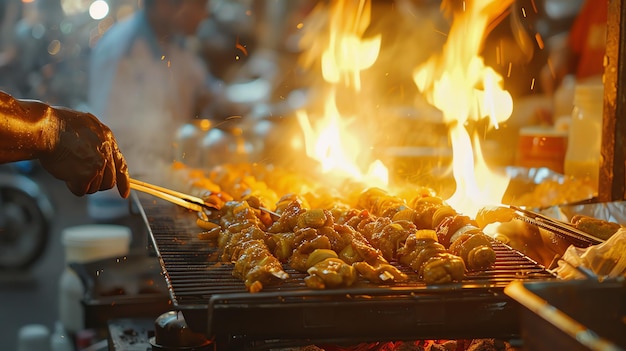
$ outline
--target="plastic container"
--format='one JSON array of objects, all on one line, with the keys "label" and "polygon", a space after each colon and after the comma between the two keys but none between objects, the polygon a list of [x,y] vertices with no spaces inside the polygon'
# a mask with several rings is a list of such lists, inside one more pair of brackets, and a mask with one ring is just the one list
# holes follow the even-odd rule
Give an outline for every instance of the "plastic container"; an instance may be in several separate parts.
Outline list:
[{"label": "plastic container", "polygon": [[[65,247],[65,260],[66,264],[71,262],[84,263],[107,258],[124,256],[128,254],[131,234],[130,228],[117,225],[95,224],[70,227],[65,229],[62,234],[62,242]],[[59,319],[67,332],[73,334],[84,328],[84,312],[82,304],[82,300],[85,294],[85,288],[76,273],[70,268],[66,266],[59,280]]]},{"label": "plastic container", "polygon": [[17,351],[47,351],[51,349],[49,347],[50,331],[45,325],[37,324],[31,324],[23,326],[18,330]]},{"label": "plastic container", "polygon": [[528,168],[538,168],[545,167],[562,174],[564,170],[564,163],[566,152],[568,145],[568,136],[567,131],[559,130],[552,127],[534,126],[520,129],[516,157],[516,165]]},{"label": "plastic container", "polygon": [[54,331],[50,337],[50,351],[73,351],[74,347],[72,339],[67,333],[61,321],[56,321]]},{"label": "plastic container", "polygon": [[62,242],[65,248],[65,261],[83,263],[113,257],[127,255],[131,236],[130,228],[118,225],[100,224],[91,224],[71,227],[64,229],[62,235]]},{"label": "plastic container", "polygon": [[574,106],[572,113],[572,117],[569,129],[569,140],[564,165],[564,171],[565,175],[580,179],[587,180],[592,187],[597,191],[598,185],[600,162],[601,140],[603,112],[603,96],[604,90],[602,82],[587,82],[577,84],[575,89]]}]

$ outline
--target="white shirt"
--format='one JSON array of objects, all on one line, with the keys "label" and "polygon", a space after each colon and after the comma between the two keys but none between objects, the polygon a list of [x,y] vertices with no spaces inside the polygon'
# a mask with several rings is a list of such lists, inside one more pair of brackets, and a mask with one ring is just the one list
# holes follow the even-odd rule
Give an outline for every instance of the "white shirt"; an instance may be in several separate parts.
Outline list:
[{"label": "white shirt", "polygon": [[[179,42],[159,43],[149,25],[144,10],[139,10],[135,14],[111,27],[98,42],[91,54],[89,72],[88,109],[112,130],[125,157],[132,177],[168,187],[168,171],[177,154],[176,133],[181,126],[195,117],[199,97],[207,94],[210,78],[207,69],[195,54],[184,49]],[[93,219],[108,220],[128,215],[128,203],[119,196],[115,189],[94,193],[89,197],[88,212]]]},{"label": "white shirt", "polygon": [[148,24],[144,11],[140,10],[129,18],[115,25],[102,37],[92,52],[90,64],[89,105],[92,113],[111,128],[128,163],[131,176],[147,180],[157,180],[155,172],[168,166],[174,161],[176,153],[175,132],[185,123],[196,117],[199,97],[207,92],[209,74],[199,58],[193,53],[184,49],[178,42],[158,43]]}]

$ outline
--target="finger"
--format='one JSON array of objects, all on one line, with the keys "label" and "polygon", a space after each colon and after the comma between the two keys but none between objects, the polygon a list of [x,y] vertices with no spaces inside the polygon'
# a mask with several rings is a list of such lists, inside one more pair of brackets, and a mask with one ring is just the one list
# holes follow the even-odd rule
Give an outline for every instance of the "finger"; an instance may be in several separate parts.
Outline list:
[{"label": "finger", "polygon": [[112,149],[112,154],[115,166],[116,174],[116,181],[119,194],[124,198],[128,197],[130,193],[130,179],[128,171],[128,167],[125,159],[118,147],[116,143],[114,143]]},{"label": "finger", "polygon": [[100,190],[103,177],[102,173],[101,171],[96,174],[96,175],[90,183],[87,192],[88,194],[92,194]]},{"label": "finger", "polygon": [[102,181],[100,185],[100,190],[106,190],[112,188],[115,184],[115,176],[116,172],[114,162],[110,154],[108,154],[105,160],[105,164],[102,173]]},{"label": "finger", "polygon": [[66,185],[71,192],[75,195],[78,196],[82,196],[86,194],[88,190],[89,186],[89,184],[84,182],[80,182],[68,180],[67,182],[66,180]]}]

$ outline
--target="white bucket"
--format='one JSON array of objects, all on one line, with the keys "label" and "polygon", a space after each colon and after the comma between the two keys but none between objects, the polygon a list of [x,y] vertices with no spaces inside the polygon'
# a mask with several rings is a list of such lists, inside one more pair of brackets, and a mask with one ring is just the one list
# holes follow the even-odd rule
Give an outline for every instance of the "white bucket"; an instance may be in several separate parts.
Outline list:
[{"label": "white bucket", "polygon": [[21,327],[18,332],[17,351],[49,351],[50,349],[49,341],[50,335],[50,330],[45,325],[39,324],[30,324]]},{"label": "white bucket", "polygon": [[[131,229],[125,226],[102,224],[95,224],[70,227],[63,230],[62,237],[62,242],[65,248],[65,263],[85,263],[102,259],[120,257],[128,254],[131,235]],[[67,266],[59,280],[59,320],[69,333],[76,333],[84,329],[84,313],[81,301],[85,293],[83,284],[73,270]]]},{"label": "white bucket", "polygon": [[131,232],[130,228],[118,225],[100,224],[93,224],[70,227],[63,230],[62,237],[62,242],[65,248],[66,262],[70,262],[83,263],[96,260],[127,255],[129,250],[129,245],[131,237]]}]

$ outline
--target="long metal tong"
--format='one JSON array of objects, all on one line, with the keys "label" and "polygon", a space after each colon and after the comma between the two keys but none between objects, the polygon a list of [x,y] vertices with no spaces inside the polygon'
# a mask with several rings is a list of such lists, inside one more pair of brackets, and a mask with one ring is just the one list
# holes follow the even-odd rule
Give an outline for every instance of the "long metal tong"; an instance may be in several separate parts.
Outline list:
[{"label": "long metal tong", "polygon": [[130,178],[130,187],[132,189],[146,193],[165,200],[188,209],[193,211],[204,212],[205,209],[214,210],[215,208],[205,203],[205,201],[201,198],[162,187]]},{"label": "long metal tong", "polygon": [[570,239],[574,239],[584,245],[593,245],[605,242],[605,240],[596,237],[580,230],[570,224],[544,215],[536,212],[519,207],[510,205],[510,208],[516,210],[516,218],[523,220],[529,223],[566,237]]},{"label": "long metal tong", "polygon": [[[131,189],[143,192],[165,200],[193,211],[195,211],[201,214],[201,218],[206,218],[205,210],[216,210],[217,208],[205,202],[202,198],[180,192],[131,178],[130,183]],[[269,214],[274,219],[278,219],[280,215],[264,207],[259,207],[260,210]]]}]

